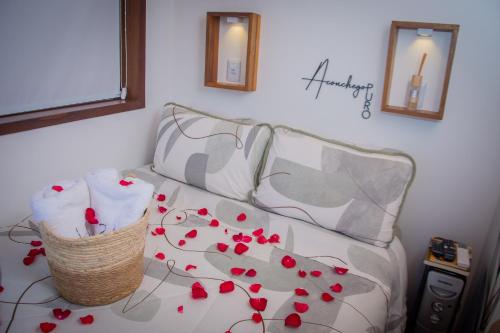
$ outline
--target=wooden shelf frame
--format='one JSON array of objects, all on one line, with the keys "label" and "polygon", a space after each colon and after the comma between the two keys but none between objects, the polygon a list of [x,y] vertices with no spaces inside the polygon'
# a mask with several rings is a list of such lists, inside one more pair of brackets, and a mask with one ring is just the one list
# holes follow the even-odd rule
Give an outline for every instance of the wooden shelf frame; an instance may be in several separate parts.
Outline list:
[{"label": "wooden shelf frame", "polygon": [[[434,120],[442,120],[444,116],[445,107],[449,83],[459,30],[459,25],[455,24],[427,23],[419,22],[393,21],[391,25],[388,49],[383,92],[381,110],[386,112]],[[447,32],[451,33],[450,44],[442,89],[438,112],[426,110],[410,110],[406,107],[389,105],[390,91],[394,66],[394,59],[396,51],[398,34],[400,29],[416,30],[421,28],[426,29],[432,29],[435,31]]]},{"label": "wooden shelf frame", "polygon": [[[207,12],[206,33],[205,66],[205,78],[204,82],[205,86],[219,88],[244,91],[256,91],[258,60],[260,36],[260,15],[255,13],[243,12]],[[222,82],[218,81],[219,40],[220,21],[222,17],[235,17],[248,18],[248,33],[245,83],[241,84]]]}]

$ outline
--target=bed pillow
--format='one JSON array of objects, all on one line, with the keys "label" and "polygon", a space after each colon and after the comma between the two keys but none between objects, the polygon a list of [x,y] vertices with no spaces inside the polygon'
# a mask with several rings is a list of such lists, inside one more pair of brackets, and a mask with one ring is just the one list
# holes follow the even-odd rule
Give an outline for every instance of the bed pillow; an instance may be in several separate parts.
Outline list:
[{"label": "bed pillow", "polygon": [[299,219],[339,232],[371,244],[384,247],[393,239],[393,228],[409,186],[413,179],[415,167],[411,157],[403,153],[364,149],[332,140],[328,140],[282,126],[276,126],[273,135],[260,177],[260,184],[251,197],[251,202],[256,206],[282,215]]},{"label": "bed pillow", "polygon": [[254,124],[248,120],[234,121],[221,118],[175,104],[169,104],[159,125],[157,135],[157,143],[154,158],[154,171],[163,175],[227,197],[239,200],[246,200],[250,192],[255,189],[255,176],[266,146],[271,134],[271,129],[268,125]]}]

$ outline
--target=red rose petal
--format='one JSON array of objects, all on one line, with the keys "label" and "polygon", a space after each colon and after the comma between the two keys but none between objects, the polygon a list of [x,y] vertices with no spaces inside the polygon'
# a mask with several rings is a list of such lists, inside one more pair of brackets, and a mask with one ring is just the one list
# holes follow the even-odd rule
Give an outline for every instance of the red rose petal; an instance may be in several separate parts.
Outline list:
[{"label": "red rose petal", "polygon": [[299,270],[298,273],[299,277],[304,278],[307,276],[307,272],[302,270]]},{"label": "red rose petal", "polygon": [[207,208],[202,208],[198,210],[197,213],[202,216],[204,216],[208,214],[208,212]]},{"label": "red rose petal", "polygon": [[224,281],[226,282],[222,282],[219,287],[219,291],[222,295],[222,293],[227,293],[231,292],[235,289],[233,281]]},{"label": "red rose petal", "polygon": [[267,304],[267,299],[265,298],[250,298],[249,301],[251,307],[257,311],[265,311]]},{"label": "red rose petal", "polygon": [[163,194],[158,194],[157,198],[157,202],[158,201],[162,202],[166,200],[166,196]]},{"label": "red rose petal", "polygon": [[245,243],[249,243],[254,239],[251,236],[247,235],[243,235],[241,241]]},{"label": "red rose petal", "polygon": [[53,187],[52,185],[52,190],[57,191],[55,192],[60,192],[64,190],[64,188],[63,187],[58,185],[54,185]]},{"label": "red rose petal", "polygon": [[188,271],[193,269],[197,269],[197,266],[189,264],[187,266],[186,264],[185,271]]},{"label": "red rose petal", "polygon": [[226,252],[227,248],[228,250],[228,245],[224,243],[217,243],[217,249],[221,252]]},{"label": "red rose petal", "polygon": [[258,274],[257,273],[255,269],[249,269],[245,274],[246,276],[250,277],[254,277]]},{"label": "red rose petal", "polygon": [[82,317],[79,318],[81,323],[85,325],[89,325],[93,323],[94,322],[94,318],[93,315],[89,314],[89,315]]},{"label": "red rose petal", "polygon": [[239,242],[241,241],[243,237],[243,233],[240,232],[239,234],[236,234],[232,236],[233,241],[235,242]]},{"label": "red rose petal", "polygon": [[31,246],[36,247],[38,247],[42,245],[42,241],[34,240],[33,240],[30,242]]},{"label": "red rose petal", "polygon": [[43,248],[39,248],[39,253],[44,256],[46,256],[45,248],[41,247]]},{"label": "red rose petal", "polygon": [[176,216],[176,218],[178,221],[182,219],[182,217],[180,216]]},{"label": "red rose petal", "polygon": [[232,275],[238,276],[242,275],[245,271],[245,269],[244,268],[234,267],[233,269],[232,267],[230,271]]},{"label": "red rose petal", "polygon": [[40,255],[40,252],[38,248],[36,249],[32,249],[28,252],[27,256],[30,257],[34,257],[38,255],[39,253]]},{"label": "red rose petal", "polygon": [[296,313],[292,313],[285,318],[285,322],[284,323],[286,327],[297,328],[301,326],[301,320],[300,316]]},{"label": "red rose petal", "polygon": [[330,302],[334,300],[334,297],[330,295],[331,294],[324,292],[326,293],[322,293],[321,298],[324,302]]},{"label": "red rose petal", "polygon": [[194,229],[185,234],[185,237],[188,238],[195,238],[197,235],[197,231],[198,230]]},{"label": "red rose petal", "polygon": [[296,266],[296,262],[295,259],[288,255],[285,255],[282,259],[281,263],[284,267],[288,269],[292,268]]},{"label": "red rose petal", "polygon": [[253,284],[249,286],[249,290],[254,293],[258,293],[262,286],[261,284]]},{"label": "red rose petal", "polygon": [[57,325],[55,323],[47,322],[43,322],[39,324],[39,325],[41,332],[46,333],[52,332],[56,327]]},{"label": "red rose petal", "polygon": [[241,213],[236,217],[238,218],[236,218],[238,222],[242,222],[246,220],[247,218],[247,217],[245,213]]},{"label": "red rose petal", "polygon": [[155,230],[156,234],[161,235],[163,235],[165,232],[165,228],[161,227],[157,227]]},{"label": "red rose petal", "polygon": [[53,314],[55,318],[59,320],[63,320],[68,317],[71,313],[71,310],[69,309],[63,310],[60,308],[57,308],[53,309]]},{"label": "red rose petal", "polygon": [[220,223],[219,222],[217,219],[212,219],[210,223],[209,222],[209,226],[214,227],[218,227]]},{"label": "red rose petal", "polygon": [[180,241],[179,239],[178,246],[183,246],[187,243],[186,242],[184,239],[181,239]]},{"label": "red rose petal", "polygon": [[236,254],[240,255],[248,251],[249,247],[242,243],[237,243],[239,244],[236,244],[234,251]]},{"label": "red rose petal", "polygon": [[28,266],[32,264],[34,262],[35,258],[35,257],[28,256],[24,258],[23,257],[23,261],[24,265]]},{"label": "red rose petal", "polygon": [[330,287],[330,288],[333,292],[338,293],[342,292],[343,288],[341,284],[337,283],[331,286]]},{"label": "red rose petal", "polygon": [[155,231],[151,231],[151,235],[153,236],[157,236],[158,235]]},{"label": "red rose petal", "polygon": [[0,293],[4,291],[4,287],[0,285]]},{"label": "red rose petal", "polygon": [[262,322],[262,317],[260,313],[253,313],[252,318],[252,319],[255,323],[259,323]]},{"label": "red rose petal", "polygon": [[119,181],[119,183],[121,186],[125,186],[125,187],[133,184],[133,182],[132,181],[128,181],[124,179],[123,179]]},{"label": "red rose petal", "polygon": [[181,305],[182,306],[178,306],[177,309],[178,313],[183,313],[183,306]]},{"label": "red rose petal", "polygon": [[264,229],[263,228],[259,228],[252,232],[253,235],[257,237],[263,234]]},{"label": "red rose petal", "polygon": [[156,258],[160,260],[164,260],[165,258],[165,254],[161,252],[157,252],[155,255]]},{"label": "red rose petal", "polygon": [[90,208],[86,208],[85,215],[86,221],[90,224],[97,224],[100,222],[96,219],[95,214],[95,210],[89,207]]},{"label": "red rose petal", "polygon": [[280,236],[277,234],[273,234],[269,237],[268,242],[272,244],[275,243],[279,243],[280,241]]},{"label": "red rose petal", "polygon": [[265,236],[261,235],[262,236],[258,236],[257,241],[260,244],[264,244],[268,242],[267,238]]},{"label": "red rose petal", "polygon": [[163,214],[167,212],[167,208],[162,206],[158,206],[158,210],[160,214]]},{"label": "red rose petal", "polygon": [[192,298],[195,299],[204,299],[208,297],[208,295],[206,291],[200,282],[195,282],[192,286]]},{"label": "red rose petal", "polygon": [[298,296],[308,296],[309,294],[306,289],[300,288],[296,288],[295,290],[295,294]]},{"label": "red rose petal", "polygon": [[348,269],[346,268],[335,266],[334,269],[337,274],[342,275],[346,274],[348,271]]},{"label": "red rose petal", "polygon": [[323,274],[322,273],[321,271],[313,270],[315,271],[311,271],[310,274],[311,275],[315,277],[319,277]]},{"label": "red rose petal", "polygon": [[295,310],[299,313],[303,313],[307,311],[308,311],[309,308],[308,304],[299,302],[294,302],[294,306]]}]

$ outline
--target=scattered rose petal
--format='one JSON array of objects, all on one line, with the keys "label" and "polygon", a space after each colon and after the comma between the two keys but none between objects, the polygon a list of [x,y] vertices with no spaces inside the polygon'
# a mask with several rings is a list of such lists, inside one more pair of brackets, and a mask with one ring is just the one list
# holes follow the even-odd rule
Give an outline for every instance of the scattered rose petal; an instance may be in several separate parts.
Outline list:
[{"label": "scattered rose petal", "polygon": [[243,240],[241,241],[245,243],[249,243],[254,239],[251,236],[247,235],[243,235],[241,240]]},{"label": "scattered rose petal", "polygon": [[82,317],[79,318],[81,323],[85,325],[89,325],[93,323],[94,322],[94,318],[93,315],[89,314],[89,315]]},{"label": "scattered rose petal", "polygon": [[208,212],[207,208],[202,208],[198,210],[197,213],[202,216],[204,216],[208,214]]},{"label": "scattered rose petal", "polygon": [[236,244],[234,251],[236,254],[240,255],[247,251],[248,251],[249,247],[242,243],[237,243],[239,244]]},{"label": "scattered rose petal", "polygon": [[234,267],[233,269],[232,267],[230,271],[232,275],[238,276],[242,275],[245,271],[245,269],[244,268]]},{"label": "scattered rose petal", "polygon": [[237,221],[240,222],[242,222],[246,220],[247,218],[246,214],[244,213],[240,213],[237,217]]},{"label": "scattered rose petal", "polygon": [[315,271],[311,271],[310,274],[311,275],[314,277],[319,277],[323,274],[322,273],[321,271],[313,270]]},{"label": "scattered rose petal", "polygon": [[302,270],[299,270],[298,273],[299,277],[304,278],[307,276],[307,272]]},{"label": "scattered rose petal", "polygon": [[195,299],[204,299],[208,297],[208,295],[206,291],[199,281],[192,284],[192,298]]},{"label": "scattered rose petal", "polygon": [[284,323],[286,327],[288,327],[297,328],[301,326],[301,320],[300,316],[296,313],[292,313],[285,318],[285,322]]},{"label": "scattered rose petal", "polygon": [[268,241],[266,237],[262,235],[260,236],[258,236],[257,241],[260,244],[266,244]]},{"label": "scattered rose petal", "polygon": [[194,229],[185,234],[185,237],[188,238],[195,238],[197,235],[197,231],[198,230]]},{"label": "scattered rose petal", "polygon": [[346,274],[348,271],[348,269],[346,268],[335,266],[334,269],[337,274],[342,275]]},{"label": "scattered rose petal", "polygon": [[46,333],[52,332],[56,327],[57,325],[55,323],[47,322],[43,322],[39,324],[39,325],[41,332]]},{"label": "scattered rose petal", "polygon": [[153,236],[157,236],[158,235],[155,231],[151,231],[151,235]]},{"label": "scattered rose petal", "polygon": [[23,261],[24,265],[28,266],[32,264],[34,262],[35,258],[35,257],[28,256],[24,258],[23,257]]},{"label": "scattered rose petal", "polygon": [[250,277],[254,277],[258,274],[257,273],[255,269],[249,269],[245,274],[246,276]]},{"label": "scattered rose petal", "polygon": [[125,186],[125,187],[133,184],[133,182],[132,181],[128,181],[124,179],[123,179],[119,181],[119,183],[121,186]]},{"label": "scattered rose petal", "polygon": [[39,253],[44,256],[46,256],[45,248],[41,247],[43,248],[39,248]]},{"label": "scattered rose petal", "polygon": [[157,198],[157,202],[158,201],[162,202],[166,200],[166,198],[165,194],[158,194]]},{"label": "scattered rose petal", "polygon": [[38,248],[34,249],[30,249],[30,250],[27,255],[27,256],[32,257],[34,257],[38,255],[39,253],[40,255],[40,252]]},{"label": "scattered rose petal", "polygon": [[181,239],[180,241],[179,239],[178,246],[183,246],[187,243],[186,242],[184,239]]},{"label": "scattered rose petal", "polygon": [[265,298],[250,298],[249,301],[251,307],[257,311],[265,311],[267,304],[267,299]]},{"label": "scattered rose petal", "polygon": [[158,210],[160,214],[163,214],[167,212],[167,208],[163,206],[158,206]]},{"label": "scattered rose petal", "polygon": [[334,297],[330,295],[331,294],[324,292],[326,293],[322,293],[321,298],[324,302],[330,302],[334,300]]},{"label": "scattered rose petal", "polygon": [[309,308],[308,304],[299,302],[294,302],[294,306],[295,310],[299,313],[303,313],[307,311],[308,311]]},{"label": "scattered rose petal", "polygon": [[224,293],[228,293],[233,291],[235,287],[234,286],[234,282],[232,281],[224,281],[226,282],[222,282],[219,287],[219,291],[221,294]]},{"label": "scattered rose petal", "polygon": [[63,320],[68,317],[71,313],[71,310],[69,309],[63,310],[60,308],[56,308],[52,310],[54,317],[59,320]]},{"label": "scattered rose petal", "polygon": [[343,289],[342,285],[338,283],[335,284],[331,286],[330,287],[331,290],[336,293],[340,293]]},{"label": "scattered rose petal", "polygon": [[181,305],[177,307],[177,312],[179,313],[183,313],[183,306]]},{"label": "scattered rose petal", "polygon": [[209,222],[209,226],[214,227],[218,227],[220,223],[219,222],[217,219],[212,219],[210,223]]},{"label": "scattered rose petal", "polygon": [[161,235],[163,235],[165,232],[165,228],[161,227],[157,227],[155,230],[156,234]]},{"label": "scattered rose petal", "polygon": [[155,255],[156,258],[160,260],[164,260],[165,258],[165,254],[161,252],[157,252]]},{"label": "scattered rose petal", "polygon": [[258,284],[253,284],[249,286],[249,290],[254,293],[258,293],[262,286],[263,285],[256,283]]},{"label": "scattered rose petal", "polygon": [[4,291],[4,287],[0,285],[0,293]]},{"label": "scattered rose petal", "polygon": [[255,323],[259,323],[262,322],[262,317],[260,313],[253,313],[252,318],[252,319]]},{"label": "scattered rose petal", "polygon": [[179,222],[182,218],[181,216],[176,216],[176,218]]},{"label": "scattered rose petal", "polygon": [[64,190],[64,188],[63,187],[58,185],[54,185],[53,187],[52,185],[52,190],[57,191],[55,192],[60,192]]},{"label": "scattered rose petal", "polygon": [[275,243],[279,243],[280,241],[280,236],[277,234],[273,234],[269,237],[268,242],[272,244]]},{"label": "scattered rose petal", "polygon": [[225,229],[224,232],[226,234],[228,234],[228,229]]},{"label": "scattered rose petal", "polygon": [[243,237],[243,233],[240,232],[239,234],[236,234],[232,236],[233,241],[235,242],[239,242],[241,241]]},{"label": "scattered rose petal", "polygon": [[259,228],[252,232],[253,235],[257,237],[263,234],[264,229],[263,228]]},{"label": "scattered rose petal", "polygon": [[221,252],[226,252],[227,248],[228,250],[228,245],[224,243],[217,243],[217,249]]},{"label": "scattered rose petal", "polygon": [[89,207],[89,208],[86,209],[85,214],[86,221],[90,224],[98,224],[99,222],[95,216],[95,210]]},{"label": "scattered rose petal", "polygon": [[300,288],[296,288],[295,290],[295,294],[298,296],[308,296],[309,294],[306,289]]},{"label": "scattered rose petal", "polygon": [[282,258],[281,263],[284,267],[288,269],[292,268],[296,266],[296,260],[290,256],[288,255],[286,255]]},{"label": "scattered rose petal", "polygon": [[36,247],[38,247],[42,245],[42,241],[34,240],[33,240],[30,242],[31,246]]},{"label": "scattered rose petal", "polygon": [[187,264],[189,265],[186,265],[185,270],[186,271],[192,270],[193,269],[197,269],[197,266],[191,264]]}]

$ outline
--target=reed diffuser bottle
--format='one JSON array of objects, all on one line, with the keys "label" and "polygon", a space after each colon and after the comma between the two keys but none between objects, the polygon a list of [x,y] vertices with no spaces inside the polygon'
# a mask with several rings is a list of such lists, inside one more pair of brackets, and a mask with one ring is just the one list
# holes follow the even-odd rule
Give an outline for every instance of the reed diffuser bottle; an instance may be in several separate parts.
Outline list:
[{"label": "reed diffuser bottle", "polygon": [[424,53],[421,60],[418,72],[412,76],[410,83],[409,97],[408,102],[408,109],[412,110],[416,110],[419,99],[420,88],[421,88],[423,76],[420,74],[422,74],[423,66],[424,66],[427,55],[427,53]]}]

